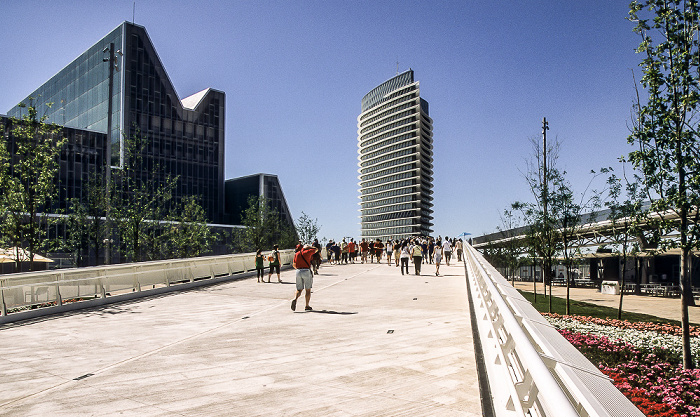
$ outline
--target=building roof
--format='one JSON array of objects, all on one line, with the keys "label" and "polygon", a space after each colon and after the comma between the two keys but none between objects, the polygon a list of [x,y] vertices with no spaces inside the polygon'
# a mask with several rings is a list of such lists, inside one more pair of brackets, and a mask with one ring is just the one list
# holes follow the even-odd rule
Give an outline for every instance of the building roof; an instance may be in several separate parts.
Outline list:
[{"label": "building roof", "polygon": [[190,96],[182,99],[181,101],[183,108],[191,110],[195,110],[196,108],[202,100],[211,89],[212,88],[207,88]]}]

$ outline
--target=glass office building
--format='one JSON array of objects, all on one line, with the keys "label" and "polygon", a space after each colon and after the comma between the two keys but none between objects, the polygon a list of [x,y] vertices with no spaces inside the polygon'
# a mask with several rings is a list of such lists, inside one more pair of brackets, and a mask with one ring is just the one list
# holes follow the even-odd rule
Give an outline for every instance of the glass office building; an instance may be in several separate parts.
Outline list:
[{"label": "glass office building", "polygon": [[419,83],[415,81],[413,71],[409,70],[383,83],[365,95],[361,104],[361,113],[358,118],[358,136],[361,236],[366,239],[395,239],[419,235],[428,235],[432,234],[433,206],[433,153],[432,120],[429,116],[428,102],[420,97]]},{"label": "glass office building", "polygon": [[225,180],[225,201],[226,223],[240,225],[242,221],[243,214],[248,207],[248,200],[251,196],[258,197],[264,197],[267,201],[270,208],[274,210],[280,215],[280,219],[292,227],[294,227],[294,222],[279,181],[276,175],[260,173],[248,176]]},{"label": "glass office building", "polygon": [[[104,51],[113,43],[115,52],[112,100],[112,132],[108,134],[111,158],[110,165],[118,169],[124,164],[124,138],[140,135],[147,143],[142,151],[148,171],[141,172],[141,178],[146,181],[164,181],[167,176],[179,178],[174,197],[176,204],[183,196],[194,195],[201,196],[201,202],[210,221],[219,222],[223,217],[224,163],[224,130],[225,96],[223,92],[208,88],[181,100],[175,90],[145,29],[140,26],[124,22],[91,47],[22,101],[43,110],[48,102],[53,104],[46,111],[47,121],[70,128],[107,133],[108,126],[109,63],[104,61],[110,54]],[[20,118],[25,110],[18,106],[8,111],[8,116]]]}]

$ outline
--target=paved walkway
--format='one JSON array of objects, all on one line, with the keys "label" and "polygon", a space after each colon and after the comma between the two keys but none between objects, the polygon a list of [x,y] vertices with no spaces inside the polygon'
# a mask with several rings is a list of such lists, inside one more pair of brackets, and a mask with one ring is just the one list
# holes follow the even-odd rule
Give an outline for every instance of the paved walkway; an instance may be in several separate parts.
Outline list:
[{"label": "paved walkway", "polygon": [[[625,311],[648,314],[667,319],[680,321],[681,311],[681,303],[680,298],[675,298],[633,295],[625,294],[623,297],[623,311]],[[593,288],[570,288],[570,295],[571,299],[609,307],[618,308],[619,304],[619,295],[602,294],[599,289]],[[700,306],[689,307],[689,319],[691,323],[700,324]],[[516,281],[515,284],[516,289],[533,292],[533,282],[522,282]],[[558,286],[552,286],[554,296],[566,298],[566,287]],[[543,286],[539,282],[537,288],[538,294],[543,294]]]},{"label": "paved walkway", "polygon": [[294,271],[282,272],[283,284],[261,284],[250,278],[216,286],[0,327],[0,416],[26,416],[295,416],[481,416],[481,411],[463,266],[443,267],[446,276],[434,277],[432,266],[424,266],[424,276],[401,276],[398,269],[384,264],[324,266],[315,280],[311,305],[315,312],[303,312],[303,300],[295,313],[290,310]]}]

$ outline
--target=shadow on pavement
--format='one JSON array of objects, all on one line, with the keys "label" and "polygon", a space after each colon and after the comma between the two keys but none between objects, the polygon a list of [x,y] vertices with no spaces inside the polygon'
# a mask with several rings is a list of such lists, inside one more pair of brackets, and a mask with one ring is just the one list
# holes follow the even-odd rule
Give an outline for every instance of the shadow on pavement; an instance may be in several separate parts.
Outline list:
[{"label": "shadow on pavement", "polygon": [[314,313],[330,314],[343,315],[351,315],[358,314],[358,312],[341,312],[330,310],[312,310],[310,311],[305,311],[303,312]]}]

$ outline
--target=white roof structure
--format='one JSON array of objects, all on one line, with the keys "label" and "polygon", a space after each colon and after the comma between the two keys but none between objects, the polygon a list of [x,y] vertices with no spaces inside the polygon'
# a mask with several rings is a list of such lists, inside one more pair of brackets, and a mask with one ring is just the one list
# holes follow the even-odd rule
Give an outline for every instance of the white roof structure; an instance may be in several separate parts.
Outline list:
[{"label": "white roof structure", "polygon": [[182,99],[181,101],[183,108],[190,110],[195,110],[201,101],[211,88],[207,88],[203,90],[188,97]]}]

